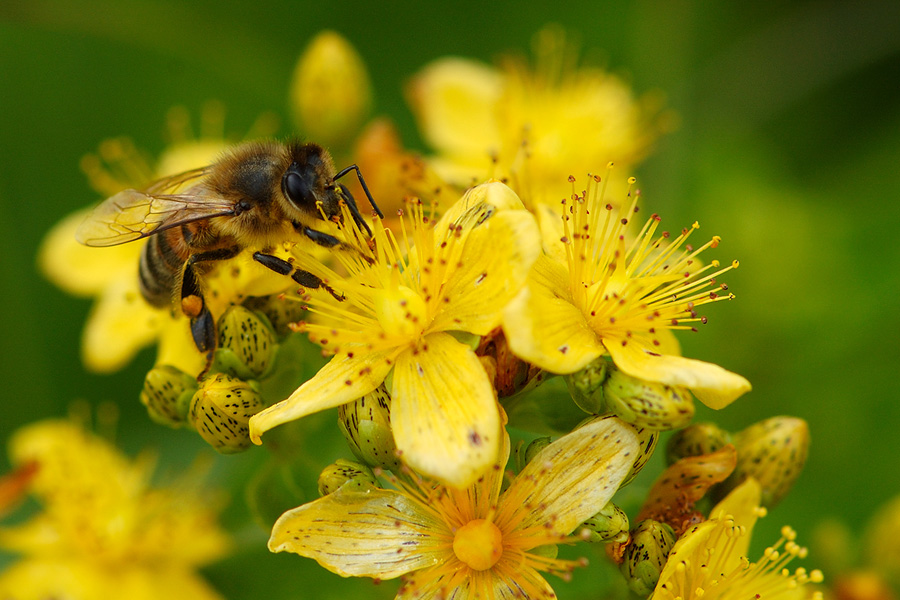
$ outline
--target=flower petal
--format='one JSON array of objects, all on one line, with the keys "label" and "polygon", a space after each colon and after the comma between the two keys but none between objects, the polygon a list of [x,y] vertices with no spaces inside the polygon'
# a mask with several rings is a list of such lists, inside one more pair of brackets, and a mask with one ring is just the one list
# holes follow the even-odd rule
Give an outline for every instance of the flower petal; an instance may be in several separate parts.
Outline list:
[{"label": "flower petal", "polygon": [[251,439],[257,444],[261,443],[260,438],[263,433],[279,425],[325,409],[332,408],[359,398],[372,391],[383,382],[391,368],[390,355],[394,350],[384,352],[366,353],[359,356],[344,354],[337,355],[314,376],[302,385],[287,399],[277,403],[250,418],[249,427]]},{"label": "flower petal", "polygon": [[500,498],[497,522],[499,527],[503,519],[520,519],[517,530],[535,526],[548,526],[561,535],[568,535],[581,523],[595,514],[608,502],[628,473],[640,449],[637,435],[632,427],[615,417],[605,417],[596,419],[550,444],[531,460]]},{"label": "flower petal", "polygon": [[450,224],[461,225],[467,230],[477,225],[477,220],[483,218],[486,214],[498,211],[517,210],[526,210],[519,196],[507,185],[499,181],[492,180],[485,183],[472,187],[444,213],[434,227],[435,239],[445,239]]},{"label": "flower petal", "polygon": [[719,520],[729,514],[734,518],[735,524],[746,528],[746,534],[738,537],[733,541],[734,549],[730,554],[733,558],[729,567],[736,566],[742,556],[747,556],[750,543],[751,533],[759,516],[758,510],[761,504],[761,486],[754,478],[750,477],[733,490],[710,511],[710,518]]},{"label": "flower petal", "polygon": [[[565,297],[562,289],[546,287],[533,278],[507,306],[503,315],[503,328],[512,352],[521,358],[551,372],[563,374],[576,372],[605,352],[604,347],[585,319],[583,313]],[[537,264],[556,264],[550,259],[539,259]]]},{"label": "flower petal", "polygon": [[397,358],[393,375],[392,406],[391,419],[395,440],[404,460],[415,470],[456,488],[468,487],[496,461],[500,445],[500,417],[492,387],[476,355],[466,346],[447,334],[435,333],[427,336],[421,348],[404,352]]},{"label": "flower petal", "polygon": [[430,326],[436,330],[458,330],[485,335],[500,325],[503,309],[524,285],[530,269],[540,252],[538,228],[532,215],[524,209],[497,213],[469,232],[465,239],[465,245],[459,266],[452,271],[441,293],[441,309]]},{"label": "flower petal", "polygon": [[284,513],[274,524],[268,547],[271,552],[289,551],[315,560],[328,570],[343,576],[364,576],[387,579],[437,564],[451,554],[447,544],[452,543],[452,533],[446,530],[446,525],[423,505],[400,493],[390,490],[372,489],[364,492],[339,490],[331,494]]},{"label": "flower petal", "polygon": [[664,355],[649,352],[638,343],[629,342],[623,345],[619,343],[609,343],[607,349],[617,367],[629,375],[641,379],[663,383],[668,385],[688,387],[701,402],[713,409],[721,409],[751,389],[751,384],[743,377],[714,364],[678,356]]}]

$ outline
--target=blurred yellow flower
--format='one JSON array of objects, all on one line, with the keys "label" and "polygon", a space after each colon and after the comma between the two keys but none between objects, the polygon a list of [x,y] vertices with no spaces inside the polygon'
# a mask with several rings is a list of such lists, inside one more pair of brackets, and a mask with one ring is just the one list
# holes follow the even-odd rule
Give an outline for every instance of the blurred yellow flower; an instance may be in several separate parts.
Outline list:
[{"label": "blurred yellow flower", "polygon": [[[774,545],[768,548],[757,562],[751,563],[747,558],[751,534],[757,518],[765,514],[765,509],[760,506],[760,487],[753,478],[745,481],[711,511],[710,519],[692,528],[681,537],[672,549],[653,595],[654,600],[728,600],[750,598],[764,598],[768,600],[801,600],[810,596],[804,585],[810,582],[817,583],[823,580],[822,571],[814,570],[808,573],[803,567],[790,573],[785,566],[795,558],[805,558],[807,551],[795,542],[796,534],[790,527],[782,527],[782,538]],[[821,599],[821,592],[815,592],[812,597]]]},{"label": "blurred yellow flower", "polygon": [[559,235],[542,222],[546,254],[539,257],[522,292],[504,309],[503,328],[513,353],[548,371],[561,374],[577,372],[602,355],[609,354],[619,370],[638,379],[689,388],[707,407],[722,408],[750,389],[748,380],[713,364],[681,357],[672,330],[686,330],[707,319],[696,312],[701,305],[733,297],[714,278],[737,266],[737,262],[720,270],[718,261],[703,266],[697,258],[704,250],[719,245],[718,236],[696,249],[686,243],[689,236],[699,227],[696,223],[671,240],[667,231],[656,237],[660,219],[654,214],[637,234],[633,234],[632,219],[637,210],[637,195],[629,193],[631,203],[617,209],[603,201],[604,193],[599,177],[592,177],[583,195],[575,195],[573,182],[570,198],[564,201]]},{"label": "blurred yellow flower", "polygon": [[467,487],[495,462],[499,443],[499,416],[492,384],[471,347],[453,335],[457,332],[482,336],[499,326],[503,307],[519,291],[540,249],[537,224],[511,189],[497,181],[472,188],[435,225],[420,203],[412,203],[402,221],[402,245],[379,219],[374,221],[374,251],[362,243],[358,255],[341,251],[335,254],[350,275],[344,279],[312,258],[298,254],[295,266],[313,273],[345,299],[340,303],[325,295],[303,298],[318,321],[297,326],[335,357],[285,400],[255,415],[250,422],[251,437],[256,439],[273,427],[321,410],[345,404],[372,392],[391,374],[391,422],[397,446],[405,461],[415,470],[455,487]]},{"label": "blurred yellow flower", "polygon": [[[157,363],[174,365],[189,373],[199,373],[205,364],[205,357],[194,347],[187,320],[178,312],[153,307],[144,300],[138,286],[138,263],[144,242],[139,241],[110,247],[85,247],[75,240],[75,231],[91,210],[84,209],[67,216],[46,235],[39,252],[38,265],[49,280],[73,295],[97,298],[84,329],[81,351],[83,360],[88,369],[97,372],[112,372],[126,365],[141,348],[159,339],[161,344]],[[172,143],[161,155],[154,170],[128,139],[110,139],[101,144],[98,155],[87,155],[82,162],[82,167],[94,188],[106,197],[128,188],[141,188],[152,180],[209,164],[228,146],[223,131],[223,117],[220,105],[212,103],[204,110],[202,135],[195,139],[190,134],[185,110],[173,109],[169,116]],[[252,288],[259,295],[288,288],[284,281],[242,254],[231,261],[229,269],[217,269],[204,278],[217,292],[207,298],[214,316]],[[268,132],[272,127],[263,118],[254,127],[254,133]]]},{"label": "blurred yellow flower", "polygon": [[439,175],[461,187],[491,176],[509,182],[530,208],[540,202],[555,202],[567,195],[565,180],[570,175],[581,175],[612,160],[625,167],[639,163],[670,120],[660,111],[661,99],[649,96],[636,100],[626,81],[599,68],[578,65],[578,51],[558,28],[548,27],[538,34],[535,45],[536,63],[532,68],[525,61],[508,58],[497,69],[472,60],[451,57],[439,59],[424,68],[409,84],[408,95],[424,138],[438,153],[430,160]]},{"label": "blurred yellow flower", "polygon": [[9,443],[13,465],[35,464],[37,469],[29,488],[44,510],[23,524],[0,529],[0,548],[24,555],[0,576],[0,597],[22,600],[56,598],[79,600],[136,599],[214,599],[221,598],[194,570],[224,556],[231,542],[218,526],[215,505],[196,488],[196,472],[172,488],[150,488],[153,461],[146,456],[130,461],[107,442],[66,421],[44,421],[20,429]]},{"label": "blurred yellow flower", "polygon": [[547,572],[566,577],[580,562],[551,558],[543,547],[573,540],[567,536],[608,502],[630,469],[640,448],[634,430],[614,417],[594,420],[544,448],[501,493],[505,465],[509,454],[509,440],[505,433],[501,452],[492,469],[466,489],[453,489],[417,479],[415,486],[394,480],[397,490],[373,489],[363,492],[343,489],[285,513],[275,524],[268,546],[274,552],[288,551],[312,558],[339,575],[388,579],[404,576],[397,598],[552,598],[556,595],[540,573]]}]

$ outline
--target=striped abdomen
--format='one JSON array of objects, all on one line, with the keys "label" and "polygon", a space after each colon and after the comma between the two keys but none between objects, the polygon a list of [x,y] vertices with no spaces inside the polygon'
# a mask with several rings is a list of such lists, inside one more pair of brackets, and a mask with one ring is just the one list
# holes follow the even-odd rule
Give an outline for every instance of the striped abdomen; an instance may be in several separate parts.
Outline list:
[{"label": "striped abdomen", "polygon": [[142,250],[139,266],[139,278],[140,290],[143,296],[151,305],[162,308],[171,306],[174,296],[174,291],[187,257],[182,258],[179,252],[172,247],[173,242],[183,246],[185,241],[176,239],[181,228],[148,237],[149,238]]}]

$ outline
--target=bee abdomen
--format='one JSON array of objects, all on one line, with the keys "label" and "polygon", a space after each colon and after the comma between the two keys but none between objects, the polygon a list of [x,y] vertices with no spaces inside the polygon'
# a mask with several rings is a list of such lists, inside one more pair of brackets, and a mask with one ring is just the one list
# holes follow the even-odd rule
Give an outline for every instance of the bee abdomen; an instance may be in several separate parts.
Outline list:
[{"label": "bee abdomen", "polygon": [[149,238],[142,250],[139,265],[139,278],[140,290],[143,296],[151,305],[161,308],[170,306],[172,301],[173,293],[183,262],[177,256],[170,246],[166,236],[162,235],[157,235]]}]

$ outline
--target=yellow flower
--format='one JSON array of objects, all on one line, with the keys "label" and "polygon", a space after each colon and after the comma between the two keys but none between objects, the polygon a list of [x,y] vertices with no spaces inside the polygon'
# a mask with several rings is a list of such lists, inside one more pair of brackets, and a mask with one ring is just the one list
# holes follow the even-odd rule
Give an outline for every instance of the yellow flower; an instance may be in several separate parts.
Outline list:
[{"label": "yellow flower", "polygon": [[311,558],[338,575],[386,579],[405,576],[397,598],[550,598],[555,596],[541,571],[565,576],[582,563],[551,558],[540,547],[574,540],[568,537],[580,524],[600,510],[614,494],[631,467],[640,445],[632,428],[614,417],[595,420],[544,448],[501,493],[504,467],[510,450],[506,434],[501,454],[492,469],[466,489],[453,489],[418,479],[415,486],[394,481],[399,490],[373,489],[362,492],[343,489],[283,514],[274,526],[268,547],[274,552],[289,551]]},{"label": "yellow flower", "polygon": [[[795,542],[796,534],[790,527],[782,527],[782,538],[774,545],[768,548],[757,562],[751,563],[747,558],[750,537],[757,518],[765,514],[765,509],[760,506],[760,487],[752,477],[744,482],[712,510],[710,519],[694,527],[682,536],[672,549],[652,597],[656,600],[727,600],[749,598],[763,598],[769,600],[805,599],[810,595],[803,587],[808,582],[819,583],[823,578],[821,571],[798,568],[791,574],[785,566],[796,557],[805,558],[807,551]],[[821,599],[821,592],[813,596]]]},{"label": "yellow flower", "polygon": [[[126,365],[140,349],[160,338],[161,346],[158,362],[177,366],[186,372],[198,373],[205,364],[204,356],[195,349],[186,319],[172,310],[155,308],[143,299],[138,286],[138,267],[143,241],[102,248],[83,246],[75,240],[75,231],[91,210],[82,209],[66,217],[47,234],[41,246],[38,263],[45,276],[64,290],[74,295],[97,298],[84,329],[81,349],[83,362],[91,371],[112,372]],[[223,116],[219,104],[209,104],[203,114],[204,127],[200,138],[190,137],[185,110],[173,109],[169,116],[170,136],[173,142],[161,155],[154,170],[128,139],[110,139],[101,144],[97,155],[87,155],[82,162],[82,167],[94,188],[103,195],[111,196],[125,188],[140,188],[155,179],[209,164],[228,146],[222,131]],[[260,286],[259,296],[266,292],[260,281],[275,279],[247,256],[242,255],[231,261],[241,275],[234,277],[235,269],[219,269],[204,280],[219,292],[208,297],[215,316],[242,291],[254,286]],[[254,132],[268,132],[271,128],[262,119],[254,128]]]},{"label": "yellow flower", "polygon": [[43,511],[24,524],[0,529],[0,548],[25,555],[0,576],[0,597],[22,600],[52,598],[104,600],[109,598],[158,599],[216,599],[220,597],[194,570],[225,555],[230,541],[216,523],[216,512],[188,479],[173,489],[151,488],[149,484],[153,463],[145,457],[132,461],[118,453],[109,443],[66,421],[47,421],[33,424],[17,432],[10,444],[14,465],[37,464],[37,469],[29,489],[43,506]]},{"label": "yellow flower", "polygon": [[391,422],[398,449],[412,468],[450,485],[465,488],[497,460],[500,425],[493,387],[472,347],[458,339],[458,332],[480,336],[499,326],[504,305],[519,291],[539,250],[539,234],[533,218],[510,188],[496,181],[476,187],[460,199],[433,227],[421,204],[413,204],[401,223],[410,256],[403,258],[401,246],[378,219],[373,223],[375,251],[362,244],[359,256],[338,251],[336,255],[351,276],[343,279],[310,258],[298,255],[296,266],[314,273],[345,299],[335,303],[327,294],[305,299],[319,321],[298,326],[335,357],[288,398],[252,417],[249,431],[254,439],[278,425],[321,410],[345,404],[372,392],[391,374]]},{"label": "yellow flower", "polygon": [[632,219],[637,210],[637,194],[632,194],[631,203],[618,209],[604,203],[600,180],[593,176],[584,194],[564,201],[564,217],[555,237],[552,227],[542,225],[546,254],[536,262],[527,285],[505,310],[503,327],[513,353],[553,373],[566,374],[578,371],[602,355],[609,354],[619,369],[634,378],[689,388],[703,402],[714,409],[724,407],[751,388],[747,380],[716,365],[682,357],[671,330],[693,329],[693,325],[707,320],[695,312],[704,304],[734,297],[714,278],[737,266],[737,262],[720,270],[717,260],[703,266],[697,258],[704,250],[719,245],[718,236],[696,249],[686,243],[689,236],[700,226],[696,224],[673,237],[665,231],[656,237],[660,219],[653,214],[637,234],[633,234]]},{"label": "yellow flower", "polygon": [[659,117],[659,100],[650,97],[636,100],[628,85],[621,79],[597,67],[577,66],[577,52],[558,28],[547,28],[538,34],[535,45],[536,63],[532,69],[522,60],[507,59],[498,69],[464,58],[442,58],[430,64],[412,80],[407,93],[425,139],[438,153],[431,163],[445,180],[464,187],[489,176],[507,180],[529,206],[536,201],[555,201],[566,195],[565,178],[570,174],[587,172],[596,165],[613,160],[626,167],[638,163],[665,125]]}]

